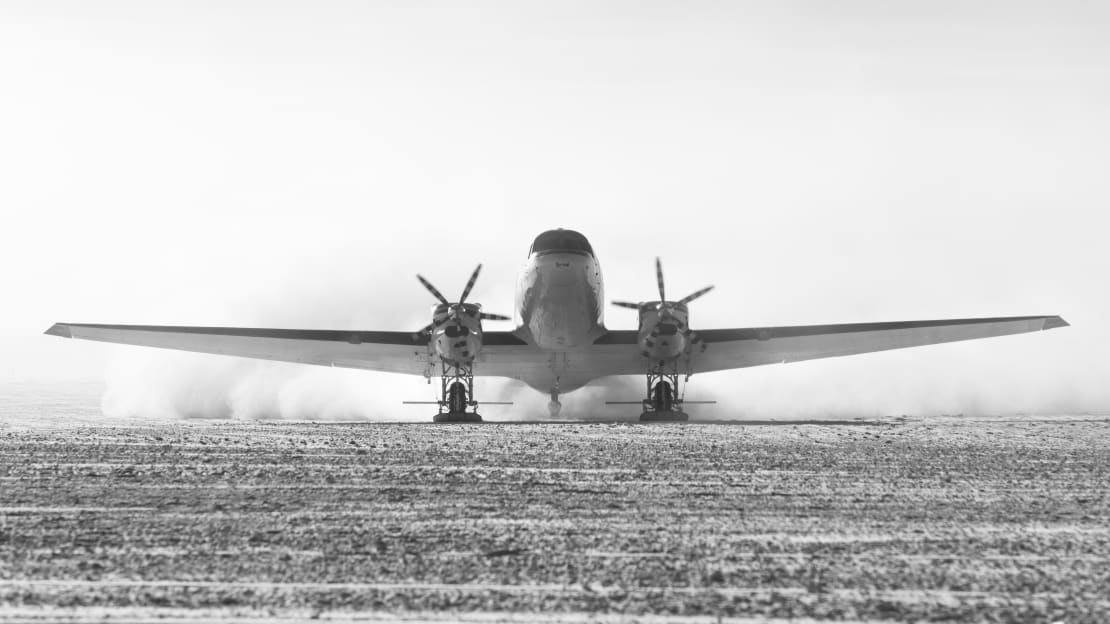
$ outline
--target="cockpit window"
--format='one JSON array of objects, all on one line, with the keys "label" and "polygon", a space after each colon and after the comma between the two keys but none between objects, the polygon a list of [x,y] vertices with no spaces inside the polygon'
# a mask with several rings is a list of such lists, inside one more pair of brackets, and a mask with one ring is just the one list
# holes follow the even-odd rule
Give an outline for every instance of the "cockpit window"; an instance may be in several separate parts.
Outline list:
[{"label": "cockpit window", "polygon": [[536,238],[530,250],[529,255],[533,253],[560,252],[572,252],[593,255],[593,250],[585,236],[575,231],[562,229],[548,231],[541,234]]}]

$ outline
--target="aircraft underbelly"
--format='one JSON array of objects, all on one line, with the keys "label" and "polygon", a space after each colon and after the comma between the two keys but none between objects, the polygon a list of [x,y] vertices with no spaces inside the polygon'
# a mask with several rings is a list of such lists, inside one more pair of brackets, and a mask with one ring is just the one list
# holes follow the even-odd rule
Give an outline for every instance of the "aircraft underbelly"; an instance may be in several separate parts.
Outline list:
[{"label": "aircraft underbelly", "polygon": [[523,376],[519,379],[530,387],[540,392],[547,393],[557,388],[560,395],[579,389],[591,381],[594,377],[581,373],[558,375],[544,373],[535,375]]}]

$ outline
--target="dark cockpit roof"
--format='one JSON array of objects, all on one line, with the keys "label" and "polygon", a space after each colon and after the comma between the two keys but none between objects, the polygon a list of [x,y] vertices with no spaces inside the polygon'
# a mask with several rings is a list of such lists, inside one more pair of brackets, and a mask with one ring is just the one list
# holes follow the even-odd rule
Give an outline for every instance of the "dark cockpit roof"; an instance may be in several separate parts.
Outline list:
[{"label": "dark cockpit roof", "polygon": [[560,229],[544,231],[535,239],[530,250],[529,255],[534,253],[567,252],[585,254],[593,256],[593,250],[586,237],[577,231]]}]

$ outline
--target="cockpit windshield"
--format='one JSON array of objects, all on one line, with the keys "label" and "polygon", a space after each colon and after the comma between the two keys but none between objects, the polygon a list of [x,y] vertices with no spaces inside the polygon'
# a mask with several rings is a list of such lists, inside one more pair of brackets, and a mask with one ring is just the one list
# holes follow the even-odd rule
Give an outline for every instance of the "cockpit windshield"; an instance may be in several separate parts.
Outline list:
[{"label": "cockpit windshield", "polygon": [[544,232],[536,238],[530,250],[529,255],[536,253],[561,252],[568,252],[593,255],[593,250],[585,236],[573,230],[558,229]]}]

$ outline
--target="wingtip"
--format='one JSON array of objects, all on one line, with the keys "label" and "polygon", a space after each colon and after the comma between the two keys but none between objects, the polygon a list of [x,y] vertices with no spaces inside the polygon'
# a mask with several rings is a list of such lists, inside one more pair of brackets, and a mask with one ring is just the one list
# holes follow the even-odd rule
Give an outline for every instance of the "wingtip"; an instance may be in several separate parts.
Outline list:
[{"label": "wingtip", "polygon": [[45,331],[44,334],[58,336],[66,338],[72,338],[71,328],[67,324],[61,323],[56,323]]},{"label": "wingtip", "polygon": [[1047,317],[1042,328],[1045,330],[1070,326],[1070,324],[1060,316],[1054,316],[1050,317]]}]

